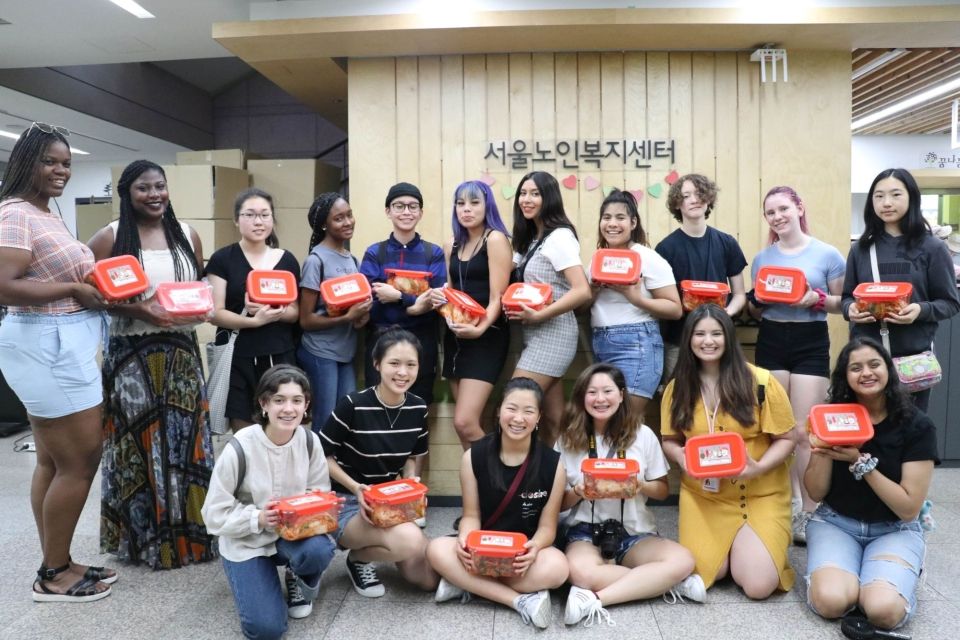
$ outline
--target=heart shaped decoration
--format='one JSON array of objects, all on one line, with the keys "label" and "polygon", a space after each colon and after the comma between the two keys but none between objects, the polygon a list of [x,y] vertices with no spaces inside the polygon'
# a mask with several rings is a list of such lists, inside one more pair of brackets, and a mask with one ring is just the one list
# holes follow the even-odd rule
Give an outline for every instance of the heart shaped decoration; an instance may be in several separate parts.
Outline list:
[{"label": "heart shaped decoration", "polygon": [[641,189],[636,189],[628,191],[634,196],[635,200],[639,203],[643,197],[644,193],[645,192]]},{"label": "heart shaped decoration", "polygon": [[648,186],[646,191],[649,196],[653,198],[659,198],[662,192],[662,185],[658,183]]},{"label": "heart shaped decoration", "polygon": [[587,176],[584,181],[584,185],[587,191],[591,191],[597,189],[601,184],[597,179],[592,176]]},{"label": "heart shaped decoration", "polygon": [[577,184],[577,178],[575,174],[570,174],[562,180],[563,186],[571,190],[576,188]]},{"label": "heart shaped decoration", "polygon": [[501,193],[504,199],[509,200],[513,198],[515,192],[514,188],[508,185],[501,185]]},{"label": "heart shaped decoration", "polygon": [[605,197],[609,196],[616,188],[617,187],[609,186],[605,186],[602,191]]},{"label": "heart shaped decoration", "polygon": [[664,180],[668,185],[672,185],[678,180],[679,176],[678,172],[676,170],[672,170],[664,179]]},{"label": "heart shaped decoration", "polygon": [[487,173],[482,173],[480,179],[480,180],[489,186],[495,185],[496,180],[491,174]]}]

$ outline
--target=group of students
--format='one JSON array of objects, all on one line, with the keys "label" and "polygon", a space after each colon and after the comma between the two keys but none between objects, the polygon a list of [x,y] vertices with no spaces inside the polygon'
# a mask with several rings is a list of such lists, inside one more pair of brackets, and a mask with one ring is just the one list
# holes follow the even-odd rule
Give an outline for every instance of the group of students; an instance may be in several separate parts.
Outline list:
[{"label": "group of students", "polygon": [[[712,582],[729,574],[754,599],[790,588],[795,577],[786,557],[791,538],[808,541],[809,602],[822,616],[837,617],[855,605],[884,627],[900,625],[913,610],[924,545],[917,519],[937,459],[933,426],[923,413],[930,391],[905,396],[890,358],[928,350],[938,323],[960,310],[951,257],[922,221],[919,188],[908,172],[894,168],[876,176],[864,214],[865,231],[845,261],[836,249],[809,236],[805,204],[790,187],[776,187],[762,201],[771,241],[752,264],[799,267],[810,286],[796,305],[765,305],[743,285],[744,255],[733,237],[706,224],[718,192],[706,176],[684,175],[671,186],[666,205],[681,226],[650,250],[632,194],[614,190],[599,208],[599,248],[629,248],[640,254],[644,272],[636,286],[595,286],[581,264],[579,242],[554,177],[538,170],[522,177],[515,194],[512,231],[506,229],[487,184],[468,180],[454,191],[452,240],[438,247],[416,234],[424,203],[416,186],[400,182],[388,192],[384,207],[394,231],[355,260],[348,249],[356,218],[340,194],[321,194],[307,214],[314,233],[302,272],[295,256],[277,246],[270,194],[254,189],[238,195],[234,215],[242,240],[215,252],[204,269],[200,238],[173,215],[162,167],[143,160],[128,165],[118,182],[120,217],[83,246],[49,208],[70,177],[70,153],[63,129],[36,122],[16,143],[0,189],[0,303],[8,307],[0,327],[0,369],[29,412],[39,455],[30,494],[44,556],[32,593],[36,601],[89,601],[109,595],[116,571],[73,563],[69,550],[74,527],[103,453],[102,549],[126,560],[168,569],[217,557],[216,536],[246,634],[271,637],[286,629],[286,616],[306,616],[336,546],[348,549],[347,568],[356,591],[369,597],[384,593],[374,563],[395,562],[402,577],[446,600],[473,593],[518,609],[524,620],[543,627],[549,620],[549,589],[571,580],[565,622],[607,618],[607,605],[664,594],[702,601]],[[457,401],[453,422],[465,451],[461,471],[464,508],[457,537],[428,541],[414,522],[384,529],[373,526],[362,494],[370,485],[397,477],[418,477],[427,448],[427,418],[439,354],[438,307],[445,302],[444,283],[467,293],[487,310],[477,326],[447,323],[442,368]],[[171,316],[152,296],[157,282],[195,280],[205,274],[213,290],[218,343],[237,330],[226,412],[248,467],[238,478],[239,452],[230,446],[214,464],[195,326],[208,318]],[[747,443],[748,465],[738,479],[707,482],[682,475],[679,544],[659,538],[645,499],[665,497],[668,459],[683,468],[685,438],[717,430],[739,432]],[[309,489],[335,490],[344,496],[337,533],[296,542],[277,540],[275,498]],[[868,407],[877,435],[863,447],[812,448],[804,427],[810,406],[824,400],[858,402]],[[524,532],[530,537],[514,577],[497,580],[472,575],[464,537],[479,527]],[[632,500],[583,501],[582,458],[615,455],[641,462],[640,494]],[[152,287],[133,303],[110,304],[86,279],[95,259],[124,254],[139,256]],[[912,283],[912,303],[886,319],[891,353],[879,344],[880,324],[851,295],[858,283],[873,281],[872,253],[882,280]],[[254,304],[245,293],[246,275],[255,268],[293,271],[301,289],[300,301],[280,308]],[[319,288],[325,279],[360,272],[371,282],[373,298],[338,316],[328,315]],[[501,398],[496,431],[486,435],[479,419],[507,359],[510,319],[523,325],[523,352]],[[568,404],[560,382],[578,349],[576,310],[590,303],[595,364],[579,376]],[[543,308],[502,312],[500,299],[510,280],[551,284],[554,301]],[[730,283],[727,306],[703,305],[685,316],[676,282],[687,279]],[[761,321],[755,368],[746,363],[730,319],[746,308]],[[851,322],[851,338],[830,375],[826,313],[843,313]],[[386,269],[412,268],[431,272],[429,290],[416,297],[387,284]],[[662,444],[644,423],[642,414],[663,381]],[[357,392],[352,362],[366,325],[365,388]],[[600,553],[597,525],[607,532],[619,543],[609,560]],[[286,603],[273,567],[286,564]],[[102,370],[95,355],[107,330]],[[315,433],[298,427],[311,414]]]}]

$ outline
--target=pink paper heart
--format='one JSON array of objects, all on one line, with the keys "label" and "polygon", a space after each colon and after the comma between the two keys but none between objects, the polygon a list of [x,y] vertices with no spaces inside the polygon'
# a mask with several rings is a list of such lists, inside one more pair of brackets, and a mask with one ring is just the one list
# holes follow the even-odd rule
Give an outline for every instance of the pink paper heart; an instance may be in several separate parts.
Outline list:
[{"label": "pink paper heart", "polygon": [[601,184],[597,179],[592,176],[587,176],[584,181],[584,185],[587,191],[591,191],[597,189]]},{"label": "pink paper heart", "polygon": [[571,174],[562,180],[563,186],[571,190],[576,188],[577,184],[577,178],[575,174]]},{"label": "pink paper heart", "polygon": [[495,177],[488,173],[482,173],[480,179],[480,180],[489,186],[495,185],[496,181]]},{"label": "pink paper heart", "polygon": [[504,199],[509,200],[513,198],[515,192],[514,188],[508,185],[501,185],[501,193]]},{"label": "pink paper heart", "polygon": [[628,191],[634,196],[635,200],[639,203],[642,198],[643,198],[644,192],[642,189],[636,189]]},{"label": "pink paper heart", "polygon": [[668,185],[672,185],[678,180],[679,176],[678,172],[676,170],[672,170],[664,179],[664,180]]},{"label": "pink paper heart", "polygon": [[647,190],[647,194],[653,198],[659,198],[662,192],[662,185],[658,183],[648,186]]}]

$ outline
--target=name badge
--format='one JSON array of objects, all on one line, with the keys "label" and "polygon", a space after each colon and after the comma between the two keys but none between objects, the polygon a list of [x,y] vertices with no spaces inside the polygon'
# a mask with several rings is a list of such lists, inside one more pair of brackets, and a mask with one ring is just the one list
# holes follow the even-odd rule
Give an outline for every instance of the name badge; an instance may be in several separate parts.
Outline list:
[{"label": "name badge", "polygon": [[719,478],[705,478],[702,482],[702,486],[704,491],[715,493],[719,492],[720,487],[720,483]]}]

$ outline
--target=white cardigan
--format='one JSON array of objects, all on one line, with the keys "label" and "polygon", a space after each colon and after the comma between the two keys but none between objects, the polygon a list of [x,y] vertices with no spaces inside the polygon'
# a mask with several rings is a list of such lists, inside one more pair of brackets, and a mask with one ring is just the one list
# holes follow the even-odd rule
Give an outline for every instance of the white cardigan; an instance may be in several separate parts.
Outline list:
[{"label": "white cardigan", "polygon": [[[275,542],[279,536],[271,529],[260,529],[259,516],[264,505],[273,499],[301,494],[309,490],[330,491],[331,487],[326,457],[319,439],[313,432],[299,428],[289,442],[283,445],[277,445],[271,442],[260,425],[254,424],[241,430],[234,436],[242,447],[245,454],[246,470],[242,485],[237,488],[238,460],[234,447],[226,447],[215,463],[208,492],[202,508],[202,514],[208,533],[219,536],[219,552],[228,561],[241,562],[259,556],[273,556],[276,552]],[[314,438],[312,456],[308,452],[306,437]]]}]

